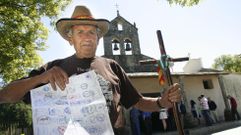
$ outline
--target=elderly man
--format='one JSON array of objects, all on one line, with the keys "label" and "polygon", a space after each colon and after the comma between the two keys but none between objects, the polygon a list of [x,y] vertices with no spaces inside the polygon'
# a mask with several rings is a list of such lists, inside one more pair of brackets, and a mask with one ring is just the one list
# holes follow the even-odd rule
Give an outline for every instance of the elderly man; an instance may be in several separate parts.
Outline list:
[{"label": "elderly man", "polygon": [[[60,89],[64,90],[69,81],[69,77],[75,74],[80,74],[92,70],[96,72],[105,83],[100,87],[105,87],[105,91],[109,95],[105,97],[110,103],[108,106],[110,118],[115,134],[122,134],[117,132],[117,128],[122,128],[124,123],[119,121],[121,116],[121,105],[128,108],[133,106],[143,111],[150,111],[148,112],[159,111],[161,107],[171,108],[173,102],[179,102],[181,97],[179,85],[175,84],[168,89],[161,98],[152,98],[144,97],[135,89],[123,69],[114,60],[98,57],[95,55],[99,39],[108,31],[109,21],[102,19],[94,19],[89,9],[84,6],[77,6],[74,11],[71,18],[61,18],[56,24],[57,30],[64,39],[66,39],[75,50],[75,54],[69,57],[52,61],[36,70],[31,71],[28,77],[12,82],[0,91],[0,103],[11,103],[19,101],[23,98],[25,102],[30,102],[29,91],[34,88],[50,82],[52,88],[56,90],[57,85]],[[102,90],[103,94],[105,95],[104,91]]]}]

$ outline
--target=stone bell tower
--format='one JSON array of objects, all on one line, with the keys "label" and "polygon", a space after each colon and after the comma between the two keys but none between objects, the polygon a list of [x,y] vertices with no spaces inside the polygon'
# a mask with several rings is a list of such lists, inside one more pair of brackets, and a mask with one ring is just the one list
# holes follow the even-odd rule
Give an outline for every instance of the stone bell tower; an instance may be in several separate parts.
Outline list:
[{"label": "stone bell tower", "polygon": [[152,65],[140,65],[139,60],[154,59],[147,56],[141,54],[140,44],[139,41],[138,30],[135,23],[133,24],[132,24],[126,20],[121,16],[120,15],[118,9],[117,11],[117,17],[113,19],[110,23],[110,27],[108,33],[103,37],[104,45],[104,57],[108,58],[113,59],[118,62],[127,73],[140,72],[155,72],[156,68]]}]

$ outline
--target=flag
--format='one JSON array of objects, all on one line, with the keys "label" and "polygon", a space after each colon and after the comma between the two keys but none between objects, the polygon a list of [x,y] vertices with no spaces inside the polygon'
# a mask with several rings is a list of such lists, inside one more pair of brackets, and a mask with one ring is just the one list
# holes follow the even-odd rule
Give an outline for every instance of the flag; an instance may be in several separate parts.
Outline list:
[{"label": "flag", "polygon": [[158,77],[159,83],[161,86],[165,84],[165,78],[164,71],[161,66],[162,65],[158,64],[157,70],[158,74]]}]

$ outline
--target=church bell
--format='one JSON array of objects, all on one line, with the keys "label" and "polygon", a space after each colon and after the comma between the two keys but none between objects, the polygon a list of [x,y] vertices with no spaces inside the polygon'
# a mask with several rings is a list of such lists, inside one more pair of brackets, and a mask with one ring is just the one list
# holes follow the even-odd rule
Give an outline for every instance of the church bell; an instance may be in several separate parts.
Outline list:
[{"label": "church bell", "polygon": [[119,50],[117,43],[114,43],[114,48],[112,49],[116,51],[117,50]]},{"label": "church bell", "polygon": [[125,51],[126,49],[126,51],[130,51],[131,49],[131,47],[129,43],[126,43]]},{"label": "church bell", "polygon": [[119,41],[115,39],[115,40],[112,41],[113,44],[114,42],[114,46],[113,50],[116,50],[114,51],[119,50],[119,48],[117,44],[118,42],[119,44]]}]

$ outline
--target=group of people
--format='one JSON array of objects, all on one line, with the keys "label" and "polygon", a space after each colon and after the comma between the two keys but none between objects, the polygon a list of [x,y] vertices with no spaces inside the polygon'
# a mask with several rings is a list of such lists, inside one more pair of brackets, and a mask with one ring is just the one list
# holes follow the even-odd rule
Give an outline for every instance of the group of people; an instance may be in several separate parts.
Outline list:
[{"label": "group of people", "polygon": [[30,72],[29,76],[20,79],[12,82],[0,90],[0,103],[12,103],[20,101],[18,100],[23,100],[28,103],[30,103],[30,90],[32,89],[49,83],[54,90],[56,90],[58,86],[61,90],[65,90],[66,86],[69,82],[69,77],[73,75],[80,74],[90,71],[90,70],[95,71],[98,77],[98,81],[106,82],[100,86],[103,94],[105,96],[109,113],[110,119],[113,129],[115,135],[122,135],[125,128],[124,122],[121,122],[124,117],[121,111],[123,107],[127,108],[134,107],[145,112],[150,112],[159,111],[162,107],[171,108],[174,102],[179,102],[181,98],[180,85],[176,83],[169,88],[161,97],[152,98],[143,96],[132,84],[126,73],[116,61],[101,57],[96,56],[96,50],[100,39],[108,32],[109,26],[109,21],[105,19],[95,19],[92,15],[89,9],[85,6],[76,6],[71,18],[63,18],[57,21],[56,26],[58,32],[70,45],[74,47],[75,51],[73,55],[63,59],[59,59],[49,62],[41,67]]},{"label": "group of people", "polygon": [[130,110],[130,118],[132,133],[132,135],[143,135],[141,134],[148,135],[152,135],[152,112],[145,112],[141,111],[134,107]]},{"label": "group of people", "polygon": [[[194,100],[190,100],[191,110],[192,114],[195,119],[197,119],[197,120],[200,125],[200,118],[203,117],[207,126],[211,126],[213,123],[217,123],[219,121],[217,115],[216,108],[217,110],[217,104],[209,97],[207,98],[203,95],[201,95],[198,97],[199,105],[198,107],[196,103]],[[226,97],[230,100],[230,104],[232,120],[240,120],[240,116],[237,110],[237,103],[234,97],[233,97],[229,95]]]},{"label": "group of people", "polygon": [[174,120],[173,108],[168,108],[170,109],[164,108],[159,111],[161,112],[146,112],[136,109],[138,108],[133,107],[130,111],[130,122],[132,131],[132,135],[152,135],[153,131],[171,131],[176,130],[175,120]]},{"label": "group of people", "polygon": [[217,123],[218,122],[218,118],[216,112],[217,107],[216,103],[212,100],[210,99],[212,98],[207,98],[203,95],[201,95],[198,97],[199,105],[198,107],[196,103],[194,100],[190,100],[191,110],[192,114],[195,119],[197,119],[199,125],[201,123],[200,119],[201,117],[201,115],[204,119],[207,126],[211,126],[213,123]]}]

